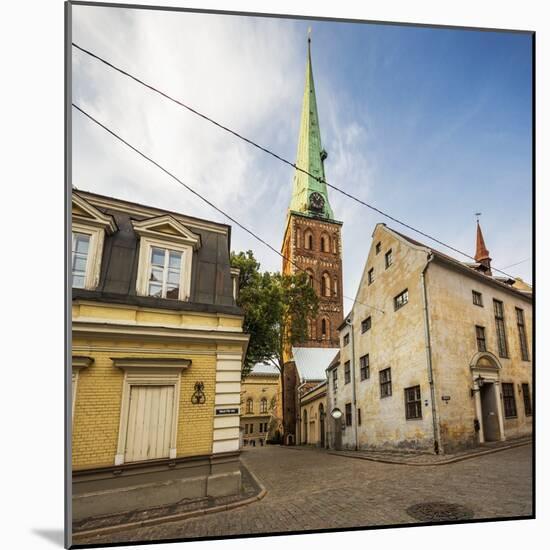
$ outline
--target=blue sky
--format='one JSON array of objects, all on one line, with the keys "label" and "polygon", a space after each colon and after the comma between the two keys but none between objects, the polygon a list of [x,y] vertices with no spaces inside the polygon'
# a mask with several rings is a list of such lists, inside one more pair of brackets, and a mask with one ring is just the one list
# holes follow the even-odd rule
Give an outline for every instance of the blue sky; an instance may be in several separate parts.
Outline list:
[{"label": "blue sky", "polygon": [[[74,6],[73,40],[158,86],[294,162],[304,81],[307,27],[312,26],[312,58],[323,144],[329,154],[325,166],[328,181],[458,248],[473,254],[475,245],[475,212],[479,211],[487,245],[497,268],[531,258],[531,40],[527,35],[505,33],[181,13]],[[166,166],[274,245],[280,247],[291,190],[292,169],[194,117],[76,51],[73,55],[74,100]],[[172,181],[75,113],[73,124],[73,184],[80,188],[225,222],[222,217],[192,197]],[[344,291],[349,297],[355,294],[375,224],[381,221],[422,241],[429,242],[334,192],[328,191],[335,216],[344,222]],[[266,270],[280,269],[280,258],[235,227],[232,246],[236,250],[252,248]],[[531,282],[531,260],[505,270]]]}]

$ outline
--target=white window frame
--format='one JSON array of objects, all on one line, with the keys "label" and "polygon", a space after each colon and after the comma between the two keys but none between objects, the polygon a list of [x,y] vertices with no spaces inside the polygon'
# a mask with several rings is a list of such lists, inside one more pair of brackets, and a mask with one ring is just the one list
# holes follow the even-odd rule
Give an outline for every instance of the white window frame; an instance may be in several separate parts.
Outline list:
[{"label": "white window frame", "polygon": [[[90,236],[85,276],[85,283],[83,288],[87,290],[94,290],[99,284],[101,261],[104,247],[105,233],[113,234],[117,229],[116,224],[112,216],[107,215],[97,209],[77,194],[73,192],[72,201],[73,206],[71,228],[71,247],[72,243],[73,233],[81,233]],[[71,262],[72,260],[72,249],[71,251]]]},{"label": "white window frame", "polygon": [[182,254],[180,269],[179,291],[178,300],[185,301],[189,299],[191,287],[191,275],[193,250],[192,246],[156,239],[149,237],[141,237],[138,268],[138,275],[136,285],[136,290],[139,295],[146,296],[150,296],[149,291],[149,275],[151,272],[151,257],[153,248],[157,248],[179,252]]},{"label": "white window frame", "polygon": [[124,376],[121,405],[118,441],[114,464],[121,465],[125,463],[125,455],[130,406],[130,396],[132,386],[174,386],[174,396],[170,442],[169,459],[175,459],[177,455],[178,420],[182,371],[190,366],[191,361],[184,359],[178,360],[130,358],[113,358],[115,366],[124,370]]},{"label": "white window frame", "polygon": [[[100,271],[105,235],[105,230],[101,228],[92,227],[79,222],[73,221],[72,225],[71,244],[72,248],[72,240],[74,237],[74,233],[78,233],[88,235],[90,239],[89,244],[86,264],[84,289],[91,290],[95,289],[99,283]],[[72,249],[71,251],[71,262],[72,260]],[[71,275],[72,277],[72,268]]]},{"label": "white window frame", "polygon": [[[140,242],[136,291],[138,295],[149,296],[149,276],[151,268],[151,251],[153,247],[177,251],[182,253],[182,260],[180,268],[180,283],[178,300],[185,301],[189,299],[191,290],[193,251],[201,247],[200,238],[189,230],[179,221],[168,215],[166,215],[132,223],[135,230],[140,237]],[[165,227],[169,227],[169,232],[163,232]]]}]

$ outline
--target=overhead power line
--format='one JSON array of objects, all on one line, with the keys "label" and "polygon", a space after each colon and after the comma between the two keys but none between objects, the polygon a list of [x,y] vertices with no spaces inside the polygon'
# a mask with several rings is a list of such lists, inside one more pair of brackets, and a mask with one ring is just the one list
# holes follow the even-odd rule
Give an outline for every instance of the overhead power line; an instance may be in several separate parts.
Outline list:
[{"label": "overhead power line", "polygon": [[[171,96],[152,85],[147,83],[134,75],[113,64],[105,59],[73,42],[72,45],[76,48],[116,71],[124,75],[165,98],[196,115],[269,155],[303,173],[319,182],[324,184],[354,201],[374,211],[390,220],[451,250],[463,256],[475,261],[475,257],[456,248],[423,231],[416,228],[400,220],[375,206],[328,182],[324,178],[314,175],[308,171],[298,166],[294,163],[226,126],[220,123],[183,102]],[[492,270],[496,271],[514,280],[513,276],[493,266]]]},{"label": "overhead power line", "polygon": [[[85,116],[146,160],[158,168],[171,178],[229,220],[281,257],[289,262],[297,269],[305,273],[311,278],[320,284],[320,280],[313,276],[306,270],[287,257],[266,241],[226,212],[217,206],[197,191],[184,182],[174,174],[150,157],[131,144],[114,131],[109,128],[73,102],[72,106]],[[344,295],[342,297],[355,303],[358,303],[374,310],[385,313],[382,309],[376,307],[359,301]]]},{"label": "overhead power line", "polygon": [[525,262],[531,259],[531,257],[524,259],[518,262],[506,266],[502,269],[505,269],[516,266]]}]

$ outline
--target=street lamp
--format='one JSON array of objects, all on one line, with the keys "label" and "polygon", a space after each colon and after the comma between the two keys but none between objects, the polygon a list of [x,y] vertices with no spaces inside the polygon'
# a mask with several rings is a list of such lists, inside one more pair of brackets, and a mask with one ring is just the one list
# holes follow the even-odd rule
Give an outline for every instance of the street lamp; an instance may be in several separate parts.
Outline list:
[{"label": "street lamp", "polygon": [[484,383],[484,378],[481,376],[479,376],[473,381],[476,382],[478,387],[476,388],[471,389],[471,397],[473,397],[475,392],[479,392]]},{"label": "street lamp", "polygon": [[339,408],[335,407],[330,413],[333,419],[337,420],[341,418],[343,413],[342,412]]}]

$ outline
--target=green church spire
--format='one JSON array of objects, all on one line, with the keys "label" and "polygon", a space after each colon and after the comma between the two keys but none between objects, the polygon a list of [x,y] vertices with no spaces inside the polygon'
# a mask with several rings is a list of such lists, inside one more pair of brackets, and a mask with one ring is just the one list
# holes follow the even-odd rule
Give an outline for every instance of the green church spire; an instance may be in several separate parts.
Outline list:
[{"label": "green church spire", "polygon": [[[308,31],[308,46],[305,85],[303,100],[299,138],[296,161],[297,167],[302,168],[314,176],[319,177],[325,181],[324,161],[328,155],[322,147],[311,59],[311,42],[310,31]],[[325,218],[333,219],[333,212],[328,201],[327,185],[302,172],[295,170],[293,185],[293,192],[289,210]]]}]

